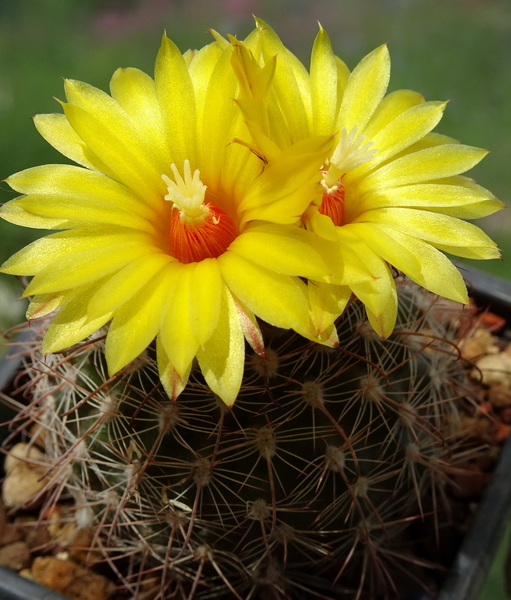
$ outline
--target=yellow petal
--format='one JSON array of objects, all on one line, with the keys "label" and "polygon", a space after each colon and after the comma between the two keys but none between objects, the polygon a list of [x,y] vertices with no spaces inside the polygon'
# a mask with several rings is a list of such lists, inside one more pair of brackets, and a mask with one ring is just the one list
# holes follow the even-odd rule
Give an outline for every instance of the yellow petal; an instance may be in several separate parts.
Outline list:
[{"label": "yellow petal", "polygon": [[[390,336],[394,329],[397,317],[398,301],[397,294],[395,290],[395,284],[392,278],[391,294],[382,297],[388,301],[377,312],[373,311],[368,302],[366,305],[366,311],[370,324],[378,335],[383,339],[385,339]],[[362,300],[364,296],[360,289],[357,290]],[[374,282],[371,287],[377,287],[379,282]]]},{"label": "yellow petal", "polygon": [[161,177],[161,172],[129,139],[122,136],[123,131],[119,132],[120,136],[92,114],[75,105],[64,103],[63,107],[67,118],[74,130],[93,151],[108,167],[115,174],[115,178],[153,206],[159,207],[166,192],[166,188]]},{"label": "yellow petal", "polygon": [[179,49],[165,34],[157,57],[155,67],[155,76],[156,90],[169,143],[172,149],[173,161],[180,169],[186,159],[190,161],[192,169],[196,168],[197,161],[196,138],[196,108],[194,90],[187,66]]},{"label": "yellow petal", "polygon": [[360,182],[360,191],[363,192],[382,187],[390,187],[418,183],[459,174],[469,170],[484,158],[488,151],[459,144],[442,144],[414,152],[396,159],[381,167]]},{"label": "yellow petal", "polygon": [[470,182],[459,181],[459,185],[448,180],[441,183],[421,183],[381,189],[377,188],[368,192],[362,198],[357,209],[361,213],[377,208],[392,207],[412,207],[432,209],[439,208],[442,212],[448,208],[475,205],[493,199],[493,195],[487,190]]},{"label": "yellow petal", "polygon": [[167,394],[172,400],[176,400],[177,398],[185,388],[187,384],[192,365],[191,363],[188,370],[184,373],[183,378],[179,375],[172,365],[163,347],[160,337],[158,335],[156,344],[157,348],[157,357],[159,377]]},{"label": "yellow petal", "polygon": [[89,300],[103,281],[101,280],[76,290],[72,295],[70,294],[66,303],[59,311],[52,321],[44,338],[41,351],[45,354],[59,351],[69,347],[84,339],[98,330],[111,319],[111,314],[103,315],[99,318],[91,321],[87,320],[87,305]]},{"label": "yellow petal", "polygon": [[326,284],[322,283],[308,282],[308,295],[311,313],[311,318],[319,333],[327,330],[344,311],[352,295],[352,290],[347,286]]},{"label": "yellow petal", "polygon": [[401,153],[398,157],[406,155],[426,149],[444,145],[456,145],[460,143],[459,141],[449,136],[435,132],[430,132],[420,140],[411,146]]},{"label": "yellow petal", "polygon": [[289,275],[317,279],[329,274],[328,269],[320,254],[314,247],[315,238],[314,234],[294,226],[277,226],[270,224],[249,227],[230,244],[229,250],[261,266],[271,266],[273,271]]},{"label": "yellow petal", "polygon": [[[383,340],[392,333],[395,325],[397,314],[397,294],[394,280],[391,272],[385,261],[384,261],[366,245],[365,255],[367,260],[371,266],[371,270],[375,276],[374,280],[356,284],[350,286],[354,294],[362,301],[365,306],[369,320],[373,328]],[[353,229],[349,234],[350,235],[354,233]]]},{"label": "yellow petal", "polygon": [[262,20],[256,18],[256,25],[261,37],[263,58],[267,64],[277,57],[277,65],[275,74],[274,85],[281,113],[286,119],[288,130],[290,134],[292,143],[304,138],[308,134],[309,128],[307,117],[307,109],[304,103],[304,94],[300,93],[301,81],[301,75],[297,62],[299,62],[283,44],[273,29]]},{"label": "yellow petal", "polygon": [[373,159],[363,164],[357,171],[358,178],[366,173],[411,145],[421,139],[435,127],[441,119],[446,103],[442,102],[426,102],[410,108],[403,112],[375,135],[372,139],[377,152]]},{"label": "yellow petal", "polygon": [[348,134],[356,125],[358,134],[363,133],[366,125],[378,106],[385,93],[390,77],[390,59],[387,47],[384,44],[362,59],[352,72],[347,82],[338,116],[336,129],[340,131],[344,126]]},{"label": "yellow petal", "polygon": [[[274,122],[272,126],[272,138],[269,134],[269,126],[265,127],[259,118],[255,115],[256,111],[255,102],[237,99],[236,103],[242,114],[248,130],[252,139],[251,143],[246,145],[265,163],[273,161],[280,153],[282,149],[290,145],[290,139],[278,139],[283,137],[278,135],[278,131],[285,131],[285,126],[274,125],[278,115],[274,115]],[[238,143],[245,144],[242,140],[236,140]],[[260,107],[262,112],[263,107]]]},{"label": "yellow petal", "polygon": [[482,260],[497,259],[501,258],[501,253],[497,247],[492,248],[482,247],[465,247],[444,245],[434,243],[433,246],[438,249],[456,256],[471,259]]},{"label": "yellow petal", "polygon": [[[394,257],[396,267],[401,270],[418,284],[434,293],[461,303],[469,303],[465,284],[460,273],[450,260],[430,244],[382,224],[378,224],[378,228],[395,240],[396,244],[408,249],[419,261],[420,269],[409,270],[410,263],[402,261]],[[373,238],[368,238],[370,244]]]},{"label": "yellow petal", "polygon": [[[69,165],[44,165],[27,169],[10,176],[6,181],[15,190],[25,194],[40,196],[45,195],[51,196],[50,203],[59,198],[68,200],[73,199],[84,210],[88,210],[89,214],[92,208],[101,208],[102,204],[117,209],[132,212],[147,220],[158,221],[164,213],[152,210],[143,199],[135,195],[124,185],[100,173]],[[86,208],[89,203],[91,208]]]},{"label": "yellow petal", "polygon": [[453,217],[464,219],[472,219],[481,218],[492,214],[499,210],[506,208],[506,206],[499,200],[495,198],[492,198],[487,200],[464,205],[445,208],[429,208],[429,212],[438,212]]},{"label": "yellow petal", "polygon": [[160,310],[162,314],[160,338],[170,362],[180,377],[184,378],[199,347],[199,343],[193,334],[191,326],[191,317],[190,300],[193,296],[195,280],[193,276],[195,269],[194,263],[184,265],[179,263],[179,268],[174,276],[170,285],[166,302]]},{"label": "yellow petal", "polygon": [[244,120],[252,138],[254,149],[269,162],[280,153],[280,148],[284,148],[292,143],[289,135],[285,135],[286,129],[282,112],[270,95],[276,66],[276,56],[261,65],[246,46],[235,38],[230,37],[233,46],[231,65],[239,84],[239,88],[236,103],[242,112]]},{"label": "yellow petal", "polygon": [[189,314],[190,328],[193,335],[201,346],[207,342],[216,328],[220,313],[220,308],[222,293],[224,286],[221,278],[219,266],[216,259],[209,258],[194,264],[194,270],[191,276],[190,296],[188,301],[189,307]]},{"label": "yellow petal", "polygon": [[52,261],[43,269],[39,271],[25,290],[24,295],[28,295],[59,291],[87,284],[112,273],[123,267],[130,262],[148,254],[154,253],[155,249],[145,240],[138,239],[134,236],[124,236],[124,240],[106,246],[98,245],[78,253],[68,253],[60,258]]},{"label": "yellow petal", "polygon": [[94,223],[106,225],[114,225],[131,228],[157,236],[159,235],[158,230],[148,221],[135,214],[122,209],[110,206],[106,203],[84,202],[70,196],[66,197],[33,195],[28,195],[13,201],[15,205],[30,214],[50,220],[62,223],[72,223],[76,226],[85,226]]},{"label": "yellow petal", "polygon": [[243,258],[232,252],[226,251],[218,260],[223,278],[231,291],[252,311],[260,318],[273,325],[287,329],[291,328],[300,333],[306,332],[306,335],[310,335],[308,308],[305,284],[298,279],[283,275],[278,275]]},{"label": "yellow petal", "polygon": [[[132,235],[132,231],[113,227],[97,227],[85,227],[72,231],[58,232],[36,240],[9,258],[1,267],[2,272],[20,275],[33,275],[38,273],[52,262],[68,255],[91,249],[100,246],[113,246],[119,242],[126,241],[127,234]],[[137,241],[141,238],[141,234],[136,234]]]},{"label": "yellow petal", "polygon": [[302,220],[306,227],[318,236],[323,239],[334,242],[337,241],[337,235],[336,228],[330,217],[319,212],[319,207],[315,204],[311,204],[306,210],[302,216]]},{"label": "yellow petal", "polygon": [[345,225],[345,228],[355,233],[361,239],[377,254],[387,262],[405,273],[418,272],[421,270],[421,265],[418,257],[389,233],[387,228],[380,227],[378,224],[368,222]]},{"label": "yellow petal", "polygon": [[42,114],[34,116],[34,123],[41,136],[62,154],[77,163],[83,166],[100,172],[110,176],[114,176],[114,174],[92,151],[74,130],[69,123],[65,115],[53,113],[54,114]]},{"label": "yellow petal", "polygon": [[319,32],[315,39],[311,57],[310,77],[312,112],[312,129],[315,134],[322,135],[329,135],[335,131],[335,121],[339,107],[339,99],[337,95],[337,65],[328,35],[321,26]]},{"label": "yellow petal", "polygon": [[[261,66],[244,44],[231,36],[230,38],[233,48],[231,63],[239,84],[239,98],[261,100],[263,107],[268,99],[274,77],[276,64],[276,57],[271,58],[265,65]],[[263,119],[267,118],[267,114],[260,114],[259,117]]]},{"label": "yellow petal", "polygon": [[364,213],[354,222],[360,222],[364,221],[383,224],[426,241],[441,244],[465,247],[477,246],[495,248],[495,244],[479,227],[461,220],[442,214],[427,211],[404,208],[383,208]]},{"label": "yellow petal", "polygon": [[230,407],[234,404],[240,388],[243,375],[245,350],[243,332],[240,324],[236,307],[230,293],[224,289],[217,326],[210,338],[197,353],[197,357],[201,370],[210,389],[215,393]]},{"label": "yellow petal", "polygon": [[337,56],[335,56],[336,67],[337,71],[337,101],[336,112],[339,109],[349,77],[350,71],[345,63]]},{"label": "yellow petal", "polygon": [[215,30],[211,28],[211,29],[208,30],[209,32],[214,38],[216,42],[219,46],[221,50],[225,50],[225,49],[230,47],[230,44],[228,40]]},{"label": "yellow petal", "polygon": [[[168,166],[168,152],[163,155],[154,152],[158,147],[153,141],[154,134],[152,130],[147,140],[145,126],[141,126],[139,118],[135,124],[132,119],[116,100],[101,90],[84,82],[66,79],[64,83],[67,100],[70,104],[80,108],[104,126],[106,130],[115,134],[115,138],[121,142],[124,147],[129,148],[130,152],[135,155],[139,164],[147,168],[154,165],[159,174]],[[136,104],[139,111],[144,111],[151,102],[151,90],[147,86],[147,81],[142,93],[132,85],[128,92],[132,96],[129,108]],[[145,121],[149,118],[153,120],[153,125],[157,127],[158,105],[156,104],[153,114],[147,115]],[[123,87],[115,84],[115,74],[113,88]],[[94,152],[98,154],[93,146],[87,142]],[[79,136],[84,139],[82,134],[78,131]],[[76,127],[71,123],[76,131]]]},{"label": "yellow petal", "polygon": [[130,118],[139,136],[144,140],[146,148],[150,148],[153,156],[163,172],[173,161],[163,122],[161,111],[154,82],[146,73],[133,68],[119,69],[114,73],[110,83],[110,90],[113,98]]},{"label": "yellow petal", "polygon": [[109,312],[113,312],[119,307],[127,302],[165,267],[173,260],[170,256],[160,252],[149,254],[131,262],[109,278],[90,300],[88,308],[88,318],[93,319]]},{"label": "yellow petal", "polygon": [[229,45],[227,42],[225,46],[216,41],[194,52],[192,61],[189,66],[189,74],[193,85],[195,98],[197,109],[197,131],[200,132],[202,127],[203,110],[200,107],[205,107],[208,88],[213,77],[213,74],[220,59]]},{"label": "yellow petal", "polygon": [[381,101],[367,125],[364,132],[365,137],[370,140],[392,121],[405,111],[424,102],[424,97],[422,94],[408,90],[397,90],[385,96]]},{"label": "yellow petal", "polygon": [[[340,285],[347,285],[351,286],[359,283],[370,282],[380,275],[381,268],[380,259],[373,254],[367,247],[365,241],[355,234],[350,226],[337,227],[336,230],[338,239],[335,250],[329,252],[338,254],[342,263],[342,276],[336,279],[333,278],[329,283],[334,283]],[[327,248],[330,244],[325,242],[325,253]]]},{"label": "yellow petal", "polygon": [[239,209],[242,214],[241,226],[252,220],[266,220],[272,222],[284,224],[295,224],[312,200],[321,194],[319,169],[333,142],[332,138],[318,136],[306,139],[287,149],[272,162],[250,187],[240,204]]},{"label": "yellow petal", "polygon": [[352,246],[356,246],[358,251],[363,253],[367,266],[373,276],[372,279],[357,283],[350,283],[350,286],[353,291],[375,314],[380,315],[383,311],[383,307],[387,304],[388,298],[392,294],[393,279],[391,283],[392,277],[384,260],[376,253],[360,238],[357,240],[356,230],[352,229],[342,228],[342,236],[345,241],[352,240]]},{"label": "yellow petal", "polygon": [[73,221],[43,217],[30,213],[20,206],[17,199],[16,199],[5,204],[0,207],[0,217],[10,223],[34,229],[67,229],[84,225],[84,223],[79,221]]},{"label": "yellow petal", "polygon": [[311,341],[313,341],[322,345],[332,348],[337,348],[339,345],[339,338],[335,324],[331,324],[329,327],[322,331],[317,333],[314,337],[310,336]]},{"label": "yellow petal", "polygon": [[[245,190],[261,171],[261,161],[247,149],[238,144],[230,143],[236,138],[247,136],[241,113],[233,99],[236,95],[238,85],[230,63],[230,51],[225,51],[219,59],[214,69],[206,91],[202,116],[199,121],[203,125],[198,133],[200,157],[200,173],[210,190],[216,191],[222,190],[227,198],[239,196],[238,189]],[[237,210],[233,205],[233,213]]]},{"label": "yellow petal", "polygon": [[163,269],[130,300],[117,310],[108,331],[105,346],[105,353],[110,375],[114,374],[133,360],[143,352],[156,336],[159,330],[163,309],[169,288],[179,266],[177,262],[172,262]]},{"label": "yellow petal", "polygon": [[245,338],[251,347],[257,354],[262,355],[264,354],[264,340],[256,317],[253,312],[243,305],[238,298],[231,294],[234,303],[238,313],[238,320],[242,329]]},{"label": "yellow petal", "polygon": [[58,292],[47,294],[43,294],[34,296],[29,305],[26,314],[27,320],[39,318],[47,315],[61,307],[69,297],[69,291],[65,292]]}]

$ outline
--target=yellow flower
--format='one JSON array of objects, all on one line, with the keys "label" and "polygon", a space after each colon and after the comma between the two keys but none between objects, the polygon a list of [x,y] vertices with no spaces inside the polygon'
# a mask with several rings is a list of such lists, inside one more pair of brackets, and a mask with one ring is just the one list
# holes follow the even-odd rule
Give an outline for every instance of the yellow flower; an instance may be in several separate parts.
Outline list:
[{"label": "yellow flower", "polygon": [[64,114],[38,115],[35,120],[38,130],[51,145],[81,166],[49,165],[27,169],[8,178],[10,186],[24,195],[4,206],[1,215],[8,221],[30,227],[61,230],[22,249],[3,265],[2,272],[34,276],[24,294],[33,296],[27,318],[41,317],[59,308],[45,336],[43,352],[55,352],[75,344],[110,321],[105,350],[110,374],[118,372],[143,352],[156,336],[160,377],[169,395],[175,398],[185,386],[195,356],[209,387],[229,405],[236,399],[243,373],[245,337],[259,354],[265,352],[256,316],[279,327],[290,328],[309,338],[333,344],[335,336],[317,332],[310,319],[307,288],[301,277],[323,281],[330,270],[314,245],[316,235],[299,227],[300,216],[321,189],[319,168],[334,142],[331,136],[317,136],[289,145],[268,167],[244,145],[230,142],[245,135],[246,127],[234,101],[239,87],[230,63],[232,47],[219,37],[199,51],[182,54],[165,36],[156,61],[154,80],[137,69],[118,69],[111,80],[111,96],[83,82],[65,81]]},{"label": "yellow flower", "polygon": [[[243,44],[234,40],[233,64],[243,93],[239,103],[248,125],[252,146],[270,162],[290,145],[313,135],[337,135],[333,151],[324,155],[322,169],[322,191],[302,215],[305,227],[335,244],[335,252],[343,256],[347,272],[354,255],[365,264],[372,277],[370,281],[342,281],[348,285],[309,284],[311,309],[318,325],[327,327],[342,311],[352,292],[362,300],[374,329],[384,338],[390,334],[395,324],[397,301],[391,266],[403,272],[422,286],[442,296],[464,303],[468,301],[466,288],[460,273],[442,251],[466,258],[488,259],[500,257],[492,240],[477,227],[462,220],[489,215],[504,206],[492,194],[461,174],[473,167],[485,156],[486,151],[464,145],[446,136],[431,132],[441,118],[446,102],[426,102],[421,94],[407,90],[399,90],[385,96],[390,74],[390,59],[386,46],[381,46],[363,59],[351,73],[340,59],[334,55],[328,36],[321,26],[312,51],[310,74],[284,46],[273,30],[262,21],[256,20],[256,28]],[[243,82],[257,79],[258,73],[253,64],[276,66],[271,88],[263,98],[253,95],[254,83],[243,86]]]}]

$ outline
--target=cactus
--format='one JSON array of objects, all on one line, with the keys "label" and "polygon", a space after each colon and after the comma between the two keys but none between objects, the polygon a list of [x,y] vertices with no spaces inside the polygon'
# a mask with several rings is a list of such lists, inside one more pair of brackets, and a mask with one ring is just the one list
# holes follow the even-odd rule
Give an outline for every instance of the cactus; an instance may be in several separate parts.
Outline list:
[{"label": "cactus", "polygon": [[44,512],[69,493],[75,500],[69,516],[79,529],[92,529],[93,545],[113,565],[132,597],[169,598],[364,598],[395,597],[401,574],[413,560],[407,551],[409,523],[426,515],[432,506],[440,511],[450,475],[457,463],[467,461],[467,444],[461,433],[460,405],[470,403],[471,391],[456,344],[457,327],[470,316],[455,304],[438,306],[437,297],[402,278],[397,280],[400,299],[396,331],[384,342],[372,331],[361,303],[355,299],[337,324],[340,346],[334,350],[308,341],[295,333],[262,324],[267,355],[247,354],[243,383],[236,404],[229,408],[212,393],[195,367],[186,390],[172,403],[159,382],[155,348],[151,347],[119,373],[109,378],[104,355],[104,330],[64,352],[42,357],[40,341],[48,324],[44,318],[31,324],[36,337],[25,357],[25,395],[31,400],[18,418],[38,425],[31,433],[43,441],[50,464]]},{"label": "cactus", "polygon": [[22,195],[1,208],[0,216],[11,223],[57,231],[20,250],[0,267],[4,273],[33,277],[23,294],[32,298],[27,314],[34,335],[20,383],[28,402],[18,419],[46,449],[42,518],[49,518],[60,499],[75,498],[69,516],[79,530],[91,531],[89,563],[99,550],[134,598],[246,598],[395,598],[402,572],[430,565],[411,556],[409,524],[433,514],[436,532],[450,477],[473,449],[462,432],[459,408],[474,400],[455,341],[465,316],[458,305],[435,305],[435,293],[455,302],[468,303],[466,286],[457,268],[441,253],[486,260],[500,256],[496,244],[478,228],[461,220],[490,215],[504,205],[464,175],[487,153],[433,132],[446,105],[405,89],[386,94],[391,59],[385,45],[368,54],[352,72],[336,55],[322,26],[312,48],[310,75],[263,20],[257,19],[254,31],[243,41],[212,32],[215,42],[184,54],[164,35],[156,61],[154,80],[137,69],[117,69],[111,80],[111,96],[81,81],[65,80],[64,114],[38,115],[34,122],[47,141],[81,166],[49,165],[22,170],[5,181]]}]

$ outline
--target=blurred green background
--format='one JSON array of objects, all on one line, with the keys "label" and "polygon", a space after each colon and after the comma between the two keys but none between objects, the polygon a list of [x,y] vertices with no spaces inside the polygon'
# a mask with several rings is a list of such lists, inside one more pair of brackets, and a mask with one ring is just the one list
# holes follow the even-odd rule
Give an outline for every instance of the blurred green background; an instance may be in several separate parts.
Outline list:
[{"label": "blurred green background", "polygon": [[[428,100],[450,100],[445,116],[437,130],[468,144],[489,149],[492,153],[470,173],[480,183],[509,205],[511,188],[511,0],[61,0],[0,0],[0,180],[21,169],[45,163],[68,162],[38,135],[31,121],[33,114],[61,111],[53,96],[63,98],[62,77],[80,79],[106,90],[110,77],[118,66],[134,66],[151,73],[163,29],[183,51],[190,47],[200,47],[212,39],[206,30],[211,28],[243,38],[253,27],[252,13],[258,15],[275,27],[288,47],[307,63],[319,20],[330,34],[335,50],[351,68],[369,51],[384,42],[388,43],[392,59],[391,90],[404,87],[422,92]],[[503,249],[504,261],[472,261],[474,266],[511,279],[511,218],[509,209],[477,222]],[[23,287],[15,279],[3,276],[0,280],[0,330],[21,318],[24,303],[14,301]],[[35,233],[0,221],[0,261],[4,260],[32,239]],[[505,597],[501,580],[497,578],[494,585],[483,593],[484,600],[498,600]],[[0,202],[6,202],[16,196],[6,183],[0,183]]]}]

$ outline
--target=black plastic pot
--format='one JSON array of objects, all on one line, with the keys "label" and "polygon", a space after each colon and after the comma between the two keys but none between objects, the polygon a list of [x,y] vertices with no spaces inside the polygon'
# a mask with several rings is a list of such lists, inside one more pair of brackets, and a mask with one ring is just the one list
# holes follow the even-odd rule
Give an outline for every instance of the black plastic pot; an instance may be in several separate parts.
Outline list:
[{"label": "black plastic pot", "polygon": [[17,573],[0,566],[0,600],[69,600],[69,598],[59,593],[44,587],[17,574]]},{"label": "black plastic pot", "polygon": [[[511,436],[504,445],[499,462],[488,485],[469,532],[465,537],[449,574],[436,600],[477,600],[505,530],[505,525],[511,517]],[[511,338],[511,282],[472,269],[463,269],[463,274],[471,288],[471,295],[482,309],[487,308],[508,320],[507,333]],[[0,567],[0,600],[66,600],[65,596],[27,580],[15,573]],[[9,360],[9,354],[15,355],[20,351],[15,349],[0,361],[0,391],[13,379],[21,361],[14,359]],[[434,600],[426,594],[418,591],[407,595],[399,600]],[[0,423],[4,423],[14,414],[0,404]],[[6,427],[1,427],[0,432],[0,444],[5,437]]]},{"label": "black plastic pot", "polygon": [[[506,441],[502,450],[499,462],[488,485],[471,527],[458,551],[456,558],[437,600],[478,600],[491,564],[494,558],[511,515],[511,435]],[[487,307],[507,320],[507,333],[511,334],[511,282],[478,271],[468,270],[462,274],[473,287],[472,296],[481,308]]]}]

